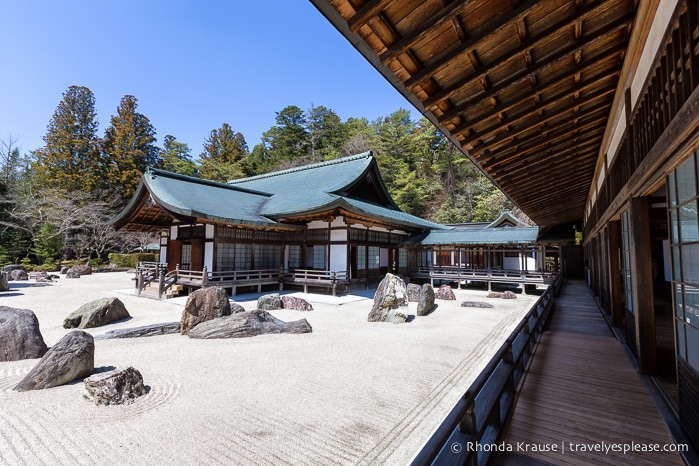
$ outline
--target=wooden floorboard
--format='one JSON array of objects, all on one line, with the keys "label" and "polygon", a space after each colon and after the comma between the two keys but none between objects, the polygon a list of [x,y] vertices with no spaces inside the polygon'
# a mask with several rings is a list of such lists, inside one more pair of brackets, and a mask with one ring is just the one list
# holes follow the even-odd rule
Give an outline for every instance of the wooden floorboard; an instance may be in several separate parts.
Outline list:
[{"label": "wooden floorboard", "polygon": [[[521,388],[513,414],[506,428],[504,441],[512,446],[517,454],[529,458],[554,464],[586,465],[595,464],[684,465],[681,456],[675,452],[633,451],[629,452],[589,451],[593,448],[629,447],[644,448],[648,445],[672,445],[673,441],[666,426],[622,345],[614,337],[585,284],[581,282],[568,282],[562,289],[547,327],[541,338]],[[528,445],[557,445],[557,451],[521,451]]]}]

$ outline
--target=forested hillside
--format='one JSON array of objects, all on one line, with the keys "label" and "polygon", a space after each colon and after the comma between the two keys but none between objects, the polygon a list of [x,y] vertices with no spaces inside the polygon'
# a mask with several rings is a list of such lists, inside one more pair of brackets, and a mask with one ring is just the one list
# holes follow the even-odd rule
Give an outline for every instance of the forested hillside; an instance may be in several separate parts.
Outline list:
[{"label": "forested hillside", "polygon": [[94,94],[87,87],[71,86],[64,94],[48,124],[43,147],[21,154],[14,139],[0,140],[0,264],[22,260],[52,266],[59,259],[75,257],[105,258],[107,252],[124,252],[143,246],[153,239],[145,235],[117,234],[109,227],[109,219],[125,206],[133,193],[144,170],[149,166],[217,181],[259,174],[372,150],[376,157],[388,189],[399,206],[405,211],[439,223],[454,223],[494,220],[503,209],[513,207],[501,192],[459,151],[424,118],[414,122],[405,108],[371,120],[361,115],[344,121],[330,108],[312,105],[307,110],[291,105],[276,112],[275,125],[265,132],[251,151],[244,136],[225,122],[203,137],[204,151],[194,156],[188,144],[169,134],[163,135],[161,147],[157,145],[156,130],[146,116],[138,112],[138,100],[129,94],[123,97],[103,134],[99,136]]}]

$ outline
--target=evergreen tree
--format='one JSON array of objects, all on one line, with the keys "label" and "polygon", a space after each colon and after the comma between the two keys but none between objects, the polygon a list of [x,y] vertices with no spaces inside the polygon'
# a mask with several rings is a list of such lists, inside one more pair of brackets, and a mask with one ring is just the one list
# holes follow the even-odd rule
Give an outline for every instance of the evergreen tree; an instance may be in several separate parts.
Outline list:
[{"label": "evergreen tree", "polygon": [[158,166],[160,161],[159,156],[160,152],[156,145],[155,129],[147,117],[136,111],[137,105],[137,99],[129,94],[122,98],[116,114],[111,117],[110,126],[106,129],[102,147],[104,163],[102,164],[107,170],[105,174],[105,188],[123,187],[123,193],[127,200],[133,193],[143,172],[150,166]]},{"label": "evergreen tree", "polygon": [[71,86],[63,95],[63,100],[59,103],[47,128],[47,132],[43,139],[46,145],[35,152],[36,157],[35,174],[41,185],[54,187],[67,191],[78,190],[89,191],[100,187],[103,168],[99,161],[98,139],[96,135],[98,126],[95,110],[95,97],[88,87]]},{"label": "evergreen tree", "polygon": [[313,162],[332,159],[339,157],[340,153],[340,149],[346,138],[346,132],[343,123],[337,114],[331,110],[323,106],[312,106],[307,113],[307,129],[309,149],[309,159]]},{"label": "evergreen tree", "polygon": [[204,151],[200,156],[200,171],[203,178],[211,180],[225,182],[225,181],[242,177],[248,172],[245,162],[248,155],[248,147],[244,137],[241,132],[234,132],[228,123],[223,123],[221,128],[212,130],[208,139],[205,140],[204,147]]},{"label": "evergreen tree", "polygon": [[279,168],[285,168],[298,165],[302,165],[307,162],[309,142],[308,135],[306,128],[307,121],[303,110],[296,106],[289,106],[276,113],[276,124],[262,135],[263,154],[259,154],[254,162],[258,170],[269,171]]},{"label": "evergreen tree", "polygon": [[197,167],[190,155],[191,150],[187,144],[177,141],[175,137],[171,135],[166,135],[164,139],[163,146],[160,157],[161,161],[159,168],[170,172],[177,173],[189,176],[198,176],[199,172]]}]

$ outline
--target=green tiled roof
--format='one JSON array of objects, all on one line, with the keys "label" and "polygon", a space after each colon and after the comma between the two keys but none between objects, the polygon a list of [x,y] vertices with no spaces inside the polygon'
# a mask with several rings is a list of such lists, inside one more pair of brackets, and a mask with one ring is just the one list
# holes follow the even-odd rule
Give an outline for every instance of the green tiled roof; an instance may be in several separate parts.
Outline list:
[{"label": "green tiled roof", "polygon": [[[153,169],[144,174],[132,202],[113,222],[124,219],[145,188],[157,203],[167,210],[179,215],[235,224],[265,226],[279,226],[284,223],[276,220],[291,216],[320,212],[340,207],[352,212],[413,229],[437,229],[446,227],[408,214],[396,208],[387,193],[384,197],[389,205],[381,205],[348,197],[344,195],[370,169],[378,170],[371,152],[225,183],[219,183]],[[385,187],[380,179],[373,178],[378,191],[385,192]]]},{"label": "green tiled roof", "polygon": [[220,222],[261,226],[274,226],[276,222],[265,217],[262,213],[263,207],[269,200],[270,194],[250,190],[231,186],[227,184],[208,181],[155,169],[149,169],[143,176],[131,203],[113,222],[116,222],[130,210],[134,201],[139,198],[143,189],[147,189],[153,199],[165,209],[176,214],[189,217],[198,217]]},{"label": "green tiled roof", "polygon": [[480,245],[503,244],[532,244],[536,243],[539,227],[505,227],[503,228],[494,228],[464,229],[456,228],[448,230],[432,230],[426,233],[415,235],[404,242],[404,244],[443,245]]}]

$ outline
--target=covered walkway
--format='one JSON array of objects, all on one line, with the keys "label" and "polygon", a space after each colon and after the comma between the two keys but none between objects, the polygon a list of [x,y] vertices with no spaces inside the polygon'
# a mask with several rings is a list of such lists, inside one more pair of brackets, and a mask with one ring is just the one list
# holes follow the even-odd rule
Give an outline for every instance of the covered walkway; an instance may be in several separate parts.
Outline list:
[{"label": "covered walkway", "polygon": [[496,456],[494,464],[548,464],[565,465],[598,464],[681,465],[685,463],[677,452],[611,451],[616,449],[631,448],[638,450],[668,446],[673,449],[674,443],[666,426],[621,343],[613,335],[584,282],[568,282],[561,290],[547,330],[543,333],[520,391],[512,417],[506,429],[504,441],[513,446],[513,452]]}]

